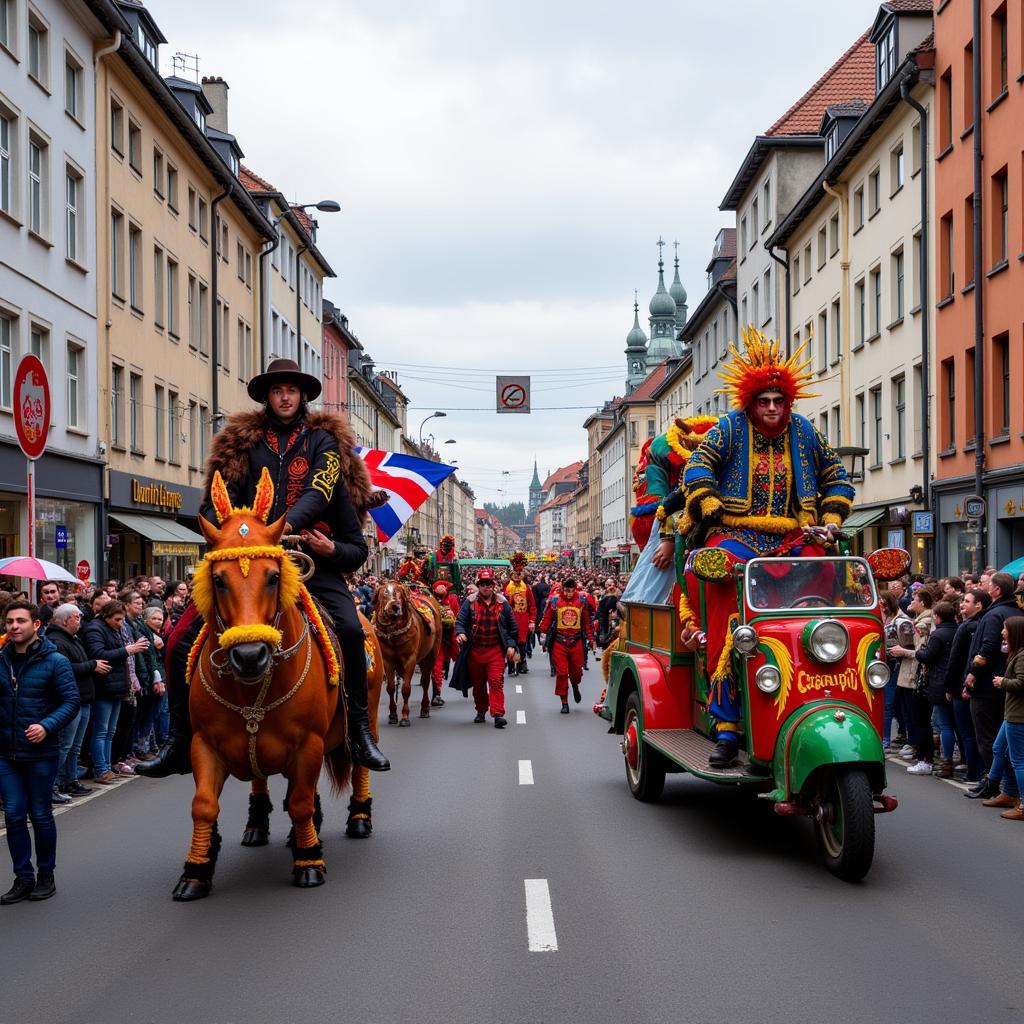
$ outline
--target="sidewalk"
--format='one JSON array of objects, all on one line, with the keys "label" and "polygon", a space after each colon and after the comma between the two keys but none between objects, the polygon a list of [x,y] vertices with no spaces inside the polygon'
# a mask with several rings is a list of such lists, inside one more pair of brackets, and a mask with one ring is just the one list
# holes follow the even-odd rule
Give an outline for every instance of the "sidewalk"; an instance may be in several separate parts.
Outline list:
[{"label": "sidewalk", "polygon": [[[67,813],[92,801],[114,792],[126,784],[135,781],[136,776],[120,776],[115,783],[108,785],[97,784],[88,779],[81,780],[83,785],[89,786],[93,791],[85,796],[73,798],[71,803],[53,806],[54,817]],[[5,819],[2,811],[0,811],[0,838],[6,835]]]}]

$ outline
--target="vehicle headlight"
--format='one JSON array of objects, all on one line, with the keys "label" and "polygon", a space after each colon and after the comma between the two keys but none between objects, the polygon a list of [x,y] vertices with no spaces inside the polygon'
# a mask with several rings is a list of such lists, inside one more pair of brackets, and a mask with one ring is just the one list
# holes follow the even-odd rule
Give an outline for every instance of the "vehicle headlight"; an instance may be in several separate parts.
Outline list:
[{"label": "vehicle headlight", "polygon": [[755,683],[758,689],[764,693],[771,694],[779,690],[782,681],[780,672],[778,668],[772,665],[764,665],[755,673]]},{"label": "vehicle headlight", "polygon": [[849,648],[849,634],[845,626],[841,622],[834,620],[821,620],[811,626],[806,638],[806,642],[811,654],[819,661],[825,663],[834,663],[845,657]]},{"label": "vehicle headlight", "polygon": [[890,670],[885,662],[876,660],[871,663],[867,666],[866,673],[868,685],[873,689],[879,690],[884,688],[887,684],[890,678]]},{"label": "vehicle headlight", "polygon": [[740,625],[734,629],[732,636],[734,649],[739,653],[745,655],[750,653],[755,650],[759,642],[756,630],[751,625]]}]

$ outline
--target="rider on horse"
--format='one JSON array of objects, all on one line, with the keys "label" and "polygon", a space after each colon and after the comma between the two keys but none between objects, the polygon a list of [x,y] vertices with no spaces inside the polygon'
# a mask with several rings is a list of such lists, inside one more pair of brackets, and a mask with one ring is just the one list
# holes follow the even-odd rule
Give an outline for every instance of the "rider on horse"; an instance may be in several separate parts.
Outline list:
[{"label": "rider on horse", "polygon": [[[344,574],[357,570],[365,561],[369,552],[361,527],[361,518],[373,502],[373,491],[365,465],[355,454],[356,439],[346,420],[330,413],[309,411],[306,405],[321,393],[321,382],[288,359],[276,359],[247,385],[250,397],[263,405],[260,409],[234,413],[213,439],[207,463],[203,515],[213,521],[209,492],[214,472],[220,471],[234,505],[251,505],[262,468],[268,469],[276,486],[270,522],[286,514],[285,534],[299,537],[316,568],[306,586],[332,617],[342,652],[352,760],[374,770],[387,770],[391,765],[375,744],[369,725],[364,635]],[[157,759],[146,764],[141,774],[156,777],[189,771],[190,732],[186,691],[170,672],[171,734]]]}]

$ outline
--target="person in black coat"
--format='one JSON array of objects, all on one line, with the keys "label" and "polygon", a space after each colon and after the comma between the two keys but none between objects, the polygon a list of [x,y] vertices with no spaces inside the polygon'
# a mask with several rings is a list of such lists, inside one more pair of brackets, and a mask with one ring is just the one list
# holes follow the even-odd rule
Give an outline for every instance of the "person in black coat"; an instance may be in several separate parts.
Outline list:
[{"label": "person in black coat", "polygon": [[927,670],[926,695],[929,703],[938,713],[942,753],[940,764],[935,773],[940,778],[953,778],[953,749],[957,738],[952,709],[952,691],[953,681],[948,675],[948,666],[952,646],[957,630],[955,609],[949,602],[939,601],[932,607],[934,627],[923,645],[915,651],[915,657]]},{"label": "person in black coat", "polygon": [[976,784],[966,795],[972,798],[976,795],[990,796],[987,777],[982,781],[982,771],[970,708],[969,692],[963,688],[967,670],[969,654],[982,614],[991,606],[991,597],[987,592],[977,589],[967,589],[960,602],[961,622],[957,629],[951,648],[947,670],[947,685],[951,686],[953,695],[952,706],[957,732],[961,742],[961,752],[967,767],[967,780]]}]

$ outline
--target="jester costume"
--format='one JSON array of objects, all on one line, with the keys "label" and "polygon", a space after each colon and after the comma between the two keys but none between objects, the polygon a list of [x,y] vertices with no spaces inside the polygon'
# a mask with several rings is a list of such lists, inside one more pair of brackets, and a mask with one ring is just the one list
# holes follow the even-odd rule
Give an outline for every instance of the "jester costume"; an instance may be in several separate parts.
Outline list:
[{"label": "jester costume", "polygon": [[522,553],[515,553],[511,559],[512,577],[506,584],[503,591],[509,602],[517,625],[517,635],[520,658],[517,668],[517,674],[524,674],[528,672],[527,659],[527,651],[530,634],[535,629],[537,621],[536,601],[532,589],[528,583],[523,580],[523,574],[526,564],[526,556]]},{"label": "jester costume", "polygon": [[460,598],[463,593],[462,580],[458,560],[455,553],[455,539],[451,534],[445,534],[440,539],[437,550],[426,555],[422,565],[422,579],[431,589],[437,581],[446,581]]},{"label": "jester costume", "polygon": [[582,677],[587,646],[593,644],[593,630],[590,603],[576,592],[575,581],[565,581],[560,592],[549,600],[540,625],[541,633],[547,634],[556,678],[555,693],[561,700],[561,714],[569,714],[568,691],[571,683],[575,703],[581,702],[580,684]]},{"label": "jester costume", "polygon": [[447,672],[449,664],[458,657],[458,645],[455,639],[454,625],[460,608],[459,599],[451,591],[450,584],[443,579],[434,583],[432,591],[441,611],[442,641],[439,647],[437,659],[432,672],[433,688],[432,706],[443,706],[444,701],[441,695],[443,677]]},{"label": "jester costume", "polygon": [[[792,555],[821,556],[824,549],[804,541],[803,526],[839,526],[849,514],[855,494],[837,454],[809,420],[791,410],[796,399],[810,396],[804,389],[809,361],[801,362],[802,349],[788,359],[782,357],[779,344],[752,328],[744,332],[745,352],[730,346],[732,360],[720,375],[727,385],[719,391],[730,396],[734,409],[720,418],[687,462],[681,489],[662,505],[665,515],[682,506],[675,528],[688,537],[688,548],[717,547],[732,564],[771,554],[782,548]],[[736,586],[732,581],[705,585],[707,664],[711,679],[708,707],[719,743],[711,763],[727,764],[735,757],[743,715],[731,666],[731,628],[738,611]],[[776,427],[766,428],[751,415],[756,400],[765,393],[781,394],[784,414]],[[684,627],[694,628],[696,617],[690,604],[697,591],[694,577],[687,575],[679,610]]]}]

